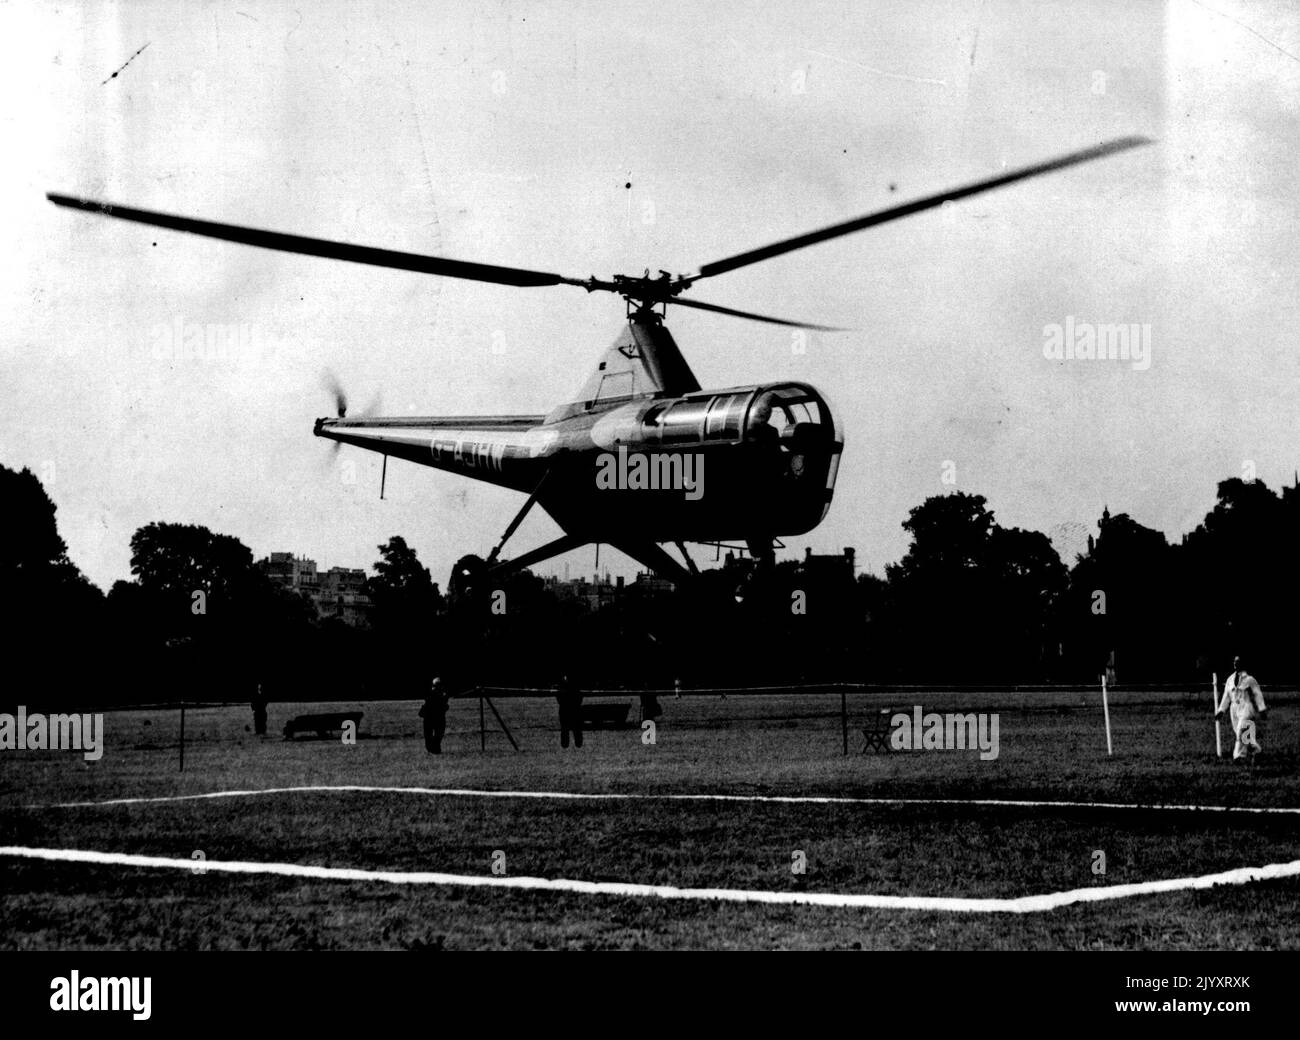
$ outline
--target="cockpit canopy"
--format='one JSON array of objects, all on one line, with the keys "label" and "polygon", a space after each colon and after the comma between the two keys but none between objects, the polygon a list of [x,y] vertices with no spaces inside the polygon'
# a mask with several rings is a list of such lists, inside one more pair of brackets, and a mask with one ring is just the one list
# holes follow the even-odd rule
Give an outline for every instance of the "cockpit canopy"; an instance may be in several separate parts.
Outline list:
[{"label": "cockpit canopy", "polygon": [[713,394],[692,395],[674,400],[657,402],[644,413],[641,419],[646,440],[652,443],[677,444],[719,442],[771,442],[797,451],[841,441],[835,423],[823,398],[807,384],[787,383],[756,387],[738,388]]}]

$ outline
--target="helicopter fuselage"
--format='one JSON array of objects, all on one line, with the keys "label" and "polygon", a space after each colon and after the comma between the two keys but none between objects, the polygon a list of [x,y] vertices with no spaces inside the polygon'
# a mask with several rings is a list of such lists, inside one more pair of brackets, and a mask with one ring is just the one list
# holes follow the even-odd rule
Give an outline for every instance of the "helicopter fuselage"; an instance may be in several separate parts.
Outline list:
[{"label": "helicopter fuselage", "polygon": [[823,396],[806,383],[782,382],[620,401],[594,400],[557,410],[550,416],[317,419],[316,435],[537,496],[537,501],[567,532],[593,541],[614,540],[611,534],[655,541],[715,541],[799,535],[814,529],[829,509],[844,438]]}]

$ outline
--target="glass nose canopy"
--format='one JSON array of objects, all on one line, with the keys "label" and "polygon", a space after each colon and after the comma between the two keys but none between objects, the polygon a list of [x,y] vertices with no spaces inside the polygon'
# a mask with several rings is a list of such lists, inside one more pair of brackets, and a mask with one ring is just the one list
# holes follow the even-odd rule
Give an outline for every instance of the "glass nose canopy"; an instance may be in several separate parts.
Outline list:
[{"label": "glass nose canopy", "polygon": [[825,402],[811,387],[799,384],[785,384],[761,389],[750,407],[745,427],[747,440],[775,442],[792,451],[799,452],[829,445],[838,439],[833,419]]}]

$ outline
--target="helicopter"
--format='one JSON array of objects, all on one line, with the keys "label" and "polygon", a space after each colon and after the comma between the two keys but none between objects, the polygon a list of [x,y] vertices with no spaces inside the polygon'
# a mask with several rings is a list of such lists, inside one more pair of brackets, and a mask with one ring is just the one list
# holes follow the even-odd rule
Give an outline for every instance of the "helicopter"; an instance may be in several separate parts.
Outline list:
[{"label": "helicopter", "polygon": [[[764,568],[771,568],[781,538],[806,534],[818,526],[829,510],[845,441],[843,429],[823,393],[807,383],[787,381],[703,390],[665,323],[667,307],[676,306],[791,328],[835,332],[843,329],[765,315],[683,297],[697,282],[1014,183],[1151,143],[1147,137],[1126,136],[707,263],[693,273],[583,278],[326,240],[157,212],[55,193],[45,196],[57,206],[266,249],[521,288],[567,286],[619,295],[626,301],[626,323],[574,397],[543,415],[403,417],[348,417],[346,396],[337,389],[335,415],[315,419],[315,436],[383,454],[382,498],[389,456],[511,489],[528,496],[484,561],[487,575],[509,574],[590,544],[609,544],[664,578],[683,583],[700,572],[685,546],[738,544]],[[500,553],[532,509],[540,505],[564,531],[559,538],[507,560]],[[676,546],[680,562],[663,547]]]}]

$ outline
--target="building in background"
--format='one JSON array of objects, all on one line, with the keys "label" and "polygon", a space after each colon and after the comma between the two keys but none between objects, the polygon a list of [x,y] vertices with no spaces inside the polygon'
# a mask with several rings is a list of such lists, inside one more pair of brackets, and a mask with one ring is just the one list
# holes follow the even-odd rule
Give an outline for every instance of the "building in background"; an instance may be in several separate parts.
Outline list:
[{"label": "building in background", "polygon": [[[287,552],[274,552],[256,565],[275,582],[310,598],[320,619],[335,618],[356,627],[368,627],[373,606],[365,590],[368,575],[361,569],[334,567],[321,571],[314,560]],[[611,579],[608,573],[574,579],[546,576],[542,578],[544,587],[557,601],[578,603],[584,612],[596,613],[625,598],[644,599],[670,595],[674,588],[672,580],[643,570],[629,583],[622,576]],[[810,548],[796,566],[810,581],[822,585],[852,585],[857,569],[854,550],[846,547],[841,554],[814,555]],[[728,551],[721,570],[734,576],[739,586],[751,576],[755,565],[751,557]]]},{"label": "building in background", "polygon": [[265,559],[258,561],[257,566],[274,582],[290,589],[313,597],[318,589],[317,567],[315,561],[286,552],[273,552]]},{"label": "building in background", "polygon": [[336,567],[320,572],[315,561],[286,552],[273,552],[265,559],[258,561],[257,566],[273,581],[309,598],[315,607],[319,619],[337,618],[350,625],[366,628],[369,624],[372,603],[365,590],[367,577],[364,570]]},{"label": "building in background", "polygon": [[314,599],[318,613],[322,618],[335,617],[351,625],[364,627],[369,624],[372,603],[365,590],[367,577],[364,570],[334,567],[319,575],[319,589]]},{"label": "building in background", "polygon": [[569,580],[551,576],[543,578],[544,589],[562,602],[575,601],[581,604],[587,611],[596,612],[613,602],[624,592],[624,579],[621,575],[612,581],[608,575],[596,576],[596,580],[588,581],[585,577]]},{"label": "building in background", "polygon": [[846,547],[841,554],[815,555],[810,546],[806,550],[802,568],[804,573],[812,577],[847,578],[851,581],[856,577],[857,566],[854,547]]}]

